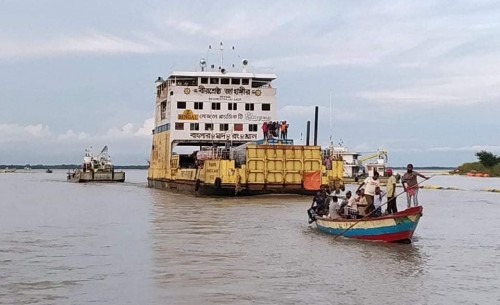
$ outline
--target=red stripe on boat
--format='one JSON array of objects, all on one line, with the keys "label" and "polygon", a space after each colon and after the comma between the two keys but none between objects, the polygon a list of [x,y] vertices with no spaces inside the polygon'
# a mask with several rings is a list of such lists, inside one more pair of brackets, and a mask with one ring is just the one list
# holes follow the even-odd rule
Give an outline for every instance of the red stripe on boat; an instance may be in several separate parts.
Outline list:
[{"label": "red stripe on boat", "polygon": [[404,231],[402,232],[392,233],[376,235],[366,235],[352,236],[348,236],[349,238],[353,238],[365,240],[376,240],[389,242],[402,241],[411,239],[413,234],[413,231]]}]

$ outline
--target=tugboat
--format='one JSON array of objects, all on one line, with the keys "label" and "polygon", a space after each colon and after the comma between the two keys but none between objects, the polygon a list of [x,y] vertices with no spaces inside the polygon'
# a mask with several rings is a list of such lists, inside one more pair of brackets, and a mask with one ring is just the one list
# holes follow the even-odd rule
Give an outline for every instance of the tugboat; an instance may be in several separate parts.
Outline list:
[{"label": "tugboat", "polygon": [[73,182],[125,182],[125,172],[121,171],[115,171],[108,153],[108,147],[104,146],[98,156],[94,156],[90,149],[86,149],[81,168],[67,173],[67,180]]},{"label": "tugboat", "polygon": [[16,168],[12,168],[6,167],[4,169],[0,169],[0,173],[12,173],[16,172]]},{"label": "tugboat", "polygon": [[[300,194],[313,194],[323,186],[338,192],[344,190],[343,177],[343,160],[338,154],[322,154],[321,147],[317,145],[317,130],[318,106],[315,113],[314,145],[309,145],[309,127],[306,136],[306,145],[297,145],[288,136],[288,127],[285,121],[279,121],[277,116],[276,89],[273,82],[276,78],[275,74],[251,73],[248,59],[241,60],[241,71],[228,71],[224,65],[223,44],[220,44],[221,60],[220,66],[209,65],[205,59],[200,59],[200,69],[196,71],[174,71],[165,79],[159,76],[156,82],[155,122],[148,173],[148,187],[187,192],[191,194],[233,196],[277,193]],[[280,126],[272,132],[267,126]]]}]

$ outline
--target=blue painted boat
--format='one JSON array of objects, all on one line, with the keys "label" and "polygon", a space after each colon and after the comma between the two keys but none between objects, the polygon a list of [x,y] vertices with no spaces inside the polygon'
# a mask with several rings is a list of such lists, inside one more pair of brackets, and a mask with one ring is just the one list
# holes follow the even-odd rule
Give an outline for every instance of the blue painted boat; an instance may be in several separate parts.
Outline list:
[{"label": "blue painted boat", "polygon": [[316,226],[322,232],[334,235],[364,240],[371,240],[389,242],[395,242],[410,243],[423,211],[423,206],[412,207],[403,211],[378,217],[365,218],[361,219],[331,219],[316,217]]}]

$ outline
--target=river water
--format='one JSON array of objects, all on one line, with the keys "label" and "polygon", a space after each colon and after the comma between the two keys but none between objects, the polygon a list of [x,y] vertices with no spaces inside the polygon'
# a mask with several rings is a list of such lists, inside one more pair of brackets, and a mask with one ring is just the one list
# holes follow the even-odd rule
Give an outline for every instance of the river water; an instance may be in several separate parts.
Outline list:
[{"label": "river water", "polygon": [[[56,170],[51,175],[43,172],[0,174],[0,304],[371,304],[500,304],[500,193],[480,191],[489,188],[500,188],[500,179],[437,175],[423,184],[460,188],[460,190],[421,190],[419,196],[425,210],[412,244],[406,245],[336,239],[317,231],[313,225],[308,225],[306,211],[312,199],[306,196],[268,196],[245,198],[202,198],[146,188],[146,170],[127,170],[127,182],[120,184],[74,184],[65,181],[65,172]],[[405,206],[402,196],[397,199],[400,210]]]}]

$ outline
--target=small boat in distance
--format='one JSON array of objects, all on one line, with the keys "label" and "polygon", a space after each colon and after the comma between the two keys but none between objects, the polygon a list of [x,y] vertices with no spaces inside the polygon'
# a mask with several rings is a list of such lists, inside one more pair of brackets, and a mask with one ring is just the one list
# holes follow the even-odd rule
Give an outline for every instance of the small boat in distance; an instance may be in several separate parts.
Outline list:
[{"label": "small boat in distance", "polygon": [[111,162],[111,158],[108,154],[108,147],[104,146],[98,156],[94,156],[90,149],[86,149],[81,168],[67,173],[67,180],[73,182],[125,182],[125,172],[121,171],[115,171],[114,167]]},{"label": "small boat in distance", "polygon": [[0,173],[12,173],[16,172],[16,168],[12,168],[6,167],[4,169],[0,169]]},{"label": "small boat in distance", "polygon": [[51,169],[47,169],[46,172],[47,173],[52,173],[53,171]]},{"label": "small boat in distance", "polygon": [[368,240],[390,242],[411,243],[412,236],[417,226],[423,210],[421,205],[416,207],[412,207],[403,211],[378,217],[365,218],[359,219],[347,219],[343,218],[337,219],[330,219],[319,217],[315,219],[317,228],[321,231],[332,235],[364,240]]}]

